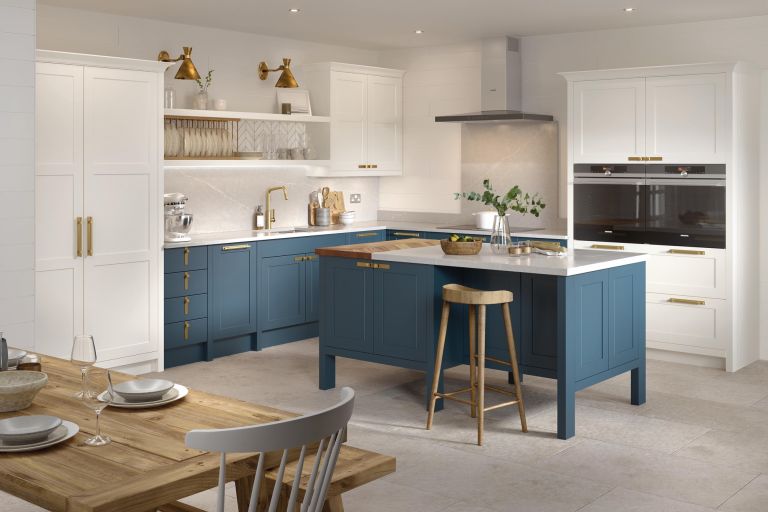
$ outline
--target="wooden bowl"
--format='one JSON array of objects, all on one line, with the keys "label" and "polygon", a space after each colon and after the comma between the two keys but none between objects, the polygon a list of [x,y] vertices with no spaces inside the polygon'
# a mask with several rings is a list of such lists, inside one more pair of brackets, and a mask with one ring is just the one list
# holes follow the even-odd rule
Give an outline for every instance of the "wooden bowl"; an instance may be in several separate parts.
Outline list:
[{"label": "wooden bowl", "polygon": [[455,241],[451,241],[446,239],[440,241],[443,252],[447,255],[476,255],[481,251],[483,242],[480,240],[476,240],[471,242]]}]

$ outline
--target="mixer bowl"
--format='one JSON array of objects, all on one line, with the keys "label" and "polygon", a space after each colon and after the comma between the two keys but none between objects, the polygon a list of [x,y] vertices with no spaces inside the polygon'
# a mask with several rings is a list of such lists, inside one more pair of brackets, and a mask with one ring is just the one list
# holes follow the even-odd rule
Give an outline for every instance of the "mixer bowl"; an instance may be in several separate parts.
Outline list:
[{"label": "mixer bowl", "polygon": [[165,227],[167,232],[172,233],[178,233],[185,234],[190,231],[193,219],[193,215],[190,213],[183,213],[171,216],[166,216],[165,221]]}]

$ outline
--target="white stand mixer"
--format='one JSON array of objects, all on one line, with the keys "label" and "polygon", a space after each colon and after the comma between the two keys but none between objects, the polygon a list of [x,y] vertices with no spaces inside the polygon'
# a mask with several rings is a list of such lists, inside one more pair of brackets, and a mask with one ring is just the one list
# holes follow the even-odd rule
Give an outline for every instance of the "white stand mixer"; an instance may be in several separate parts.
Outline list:
[{"label": "white stand mixer", "polygon": [[184,209],[188,200],[187,196],[181,193],[166,193],[164,197],[165,223],[165,242],[178,242],[191,241],[191,237],[188,234],[191,228],[193,217],[191,213],[184,213]]}]

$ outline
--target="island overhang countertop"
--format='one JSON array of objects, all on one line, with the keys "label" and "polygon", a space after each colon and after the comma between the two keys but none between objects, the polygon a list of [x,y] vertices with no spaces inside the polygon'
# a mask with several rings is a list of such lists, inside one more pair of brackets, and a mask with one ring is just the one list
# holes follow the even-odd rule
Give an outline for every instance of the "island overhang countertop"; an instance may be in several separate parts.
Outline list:
[{"label": "island overhang countertop", "polygon": [[559,276],[572,276],[646,261],[646,255],[635,253],[620,253],[609,251],[569,249],[566,256],[550,256],[536,253],[520,256],[499,255],[492,252],[489,244],[484,244],[480,253],[476,255],[447,255],[443,253],[438,241],[424,240],[401,240],[393,241],[322,248],[316,250],[317,254],[324,256],[370,259],[377,261],[407,263],[439,266],[515,272]]}]

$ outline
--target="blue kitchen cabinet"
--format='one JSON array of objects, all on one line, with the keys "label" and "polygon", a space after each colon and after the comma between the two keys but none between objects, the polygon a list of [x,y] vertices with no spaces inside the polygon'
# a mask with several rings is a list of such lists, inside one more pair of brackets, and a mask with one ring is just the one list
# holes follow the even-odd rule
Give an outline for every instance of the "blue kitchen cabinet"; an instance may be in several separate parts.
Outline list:
[{"label": "blue kitchen cabinet", "polygon": [[306,322],[306,267],[305,263],[306,253],[296,255],[274,256],[263,258],[261,265],[261,286],[264,303],[261,308],[260,330],[270,330],[300,324]]},{"label": "blue kitchen cabinet", "polygon": [[[343,258],[322,258],[320,284],[321,284],[320,307],[321,312],[320,331],[321,346],[326,343],[335,348],[370,354],[374,352],[373,308],[374,302],[373,282],[374,278],[370,262]],[[326,319],[325,315],[333,315]]]},{"label": "blue kitchen cabinet", "polygon": [[319,260],[314,251],[320,247],[347,245],[348,233],[282,239],[260,242],[259,249],[258,321],[257,338],[258,349],[285,343],[315,337],[318,331],[319,287]]},{"label": "blue kitchen cabinet", "polygon": [[209,335],[212,340],[219,340],[247,335],[256,331],[257,313],[257,296],[256,292],[257,278],[257,261],[255,243],[215,245],[208,247],[209,273]]},{"label": "blue kitchen cabinet", "polygon": [[396,240],[416,238],[427,238],[427,233],[421,231],[405,230],[387,230],[387,240]]},{"label": "blue kitchen cabinet", "polygon": [[164,366],[167,368],[209,359],[208,340],[208,247],[187,247],[186,248],[168,249],[164,251]]},{"label": "blue kitchen cabinet", "polygon": [[[426,232],[425,234],[427,239],[441,240],[448,239],[452,233],[438,232]],[[461,236],[470,236],[476,239],[482,239],[483,243],[487,243],[491,240],[489,235],[482,235],[458,232],[454,234]]]},{"label": "blue kitchen cabinet", "polygon": [[368,243],[375,242],[383,241],[387,239],[385,230],[371,230],[373,231],[356,232],[347,234],[346,244]]}]

